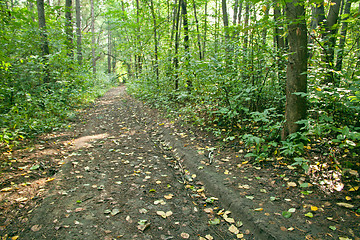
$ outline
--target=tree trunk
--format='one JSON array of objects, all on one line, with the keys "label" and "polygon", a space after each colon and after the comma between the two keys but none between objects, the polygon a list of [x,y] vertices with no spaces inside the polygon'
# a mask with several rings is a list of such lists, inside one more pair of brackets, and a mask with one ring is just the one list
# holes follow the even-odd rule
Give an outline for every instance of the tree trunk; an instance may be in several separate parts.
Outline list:
[{"label": "tree trunk", "polygon": [[347,32],[348,24],[347,20],[350,13],[352,0],[346,0],[345,8],[344,10],[344,14],[347,16],[343,19],[342,26],[342,27],[340,35],[340,40],[338,50],[337,59],[335,67],[336,72],[337,71],[341,71],[342,69],[343,60],[344,54],[345,43]]},{"label": "tree trunk", "polygon": [[[245,11],[244,27],[245,29],[247,28],[249,24],[250,10],[250,3],[248,2],[246,2]],[[246,29],[244,32],[244,36],[243,49],[246,50],[248,46],[248,32]]]},{"label": "tree trunk", "polygon": [[291,2],[287,2],[286,7],[286,16],[289,23],[288,28],[288,36],[289,50],[287,71],[286,92],[285,122],[282,134],[282,139],[285,140],[287,136],[299,131],[303,125],[296,122],[306,119],[307,115],[307,103],[305,94],[307,91],[307,32],[305,14],[304,1],[298,0],[294,0]]},{"label": "tree trunk", "polygon": [[201,44],[200,33],[199,28],[199,24],[197,16],[196,7],[195,0],[193,0],[193,4],[194,14],[196,26],[197,34],[197,42],[199,50],[199,58],[201,61],[203,57],[202,56]]},{"label": "tree trunk", "polygon": [[180,15],[181,4],[180,2],[181,0],[179,2],[177,13],[176,15],[175,26],[175,51],[174,55],[175,55],[173,60],[174,64],[175,74],[175,90],[178,90],[179,88],[178,70],[178,64],[179,62],[178,57],[179,39],[179,33]]},{"label": "tree trunk", "polygon": [[[187,5],[186,0],[180,0],[181,6],[181,11],[183,20],[184,34],[184,43],[185,57],[185,61],[186,67],[188,67],[190,58],[189,43],[189,29],[188,22],[187,9]],[[191,77],[187,77],[186,83],[187,81],[187,87],[188,91],[191,91],[192,87],[192,82],[190,78]]]},{"label": "tree trunk", "polygon": [[94,6],[94,0],[90,0],[91,6],[91,22],[92,44],[91,48],[92,50],[92,63],[93,75],[95,78],[96,74],[96,64],[95,47],[95,23]]},{"label": "tree trunk", "polygon": [[226,46],[228,44],[229,34],[229,23],[228,18],[227,7],[226,0],[222,0],[222,9],[223,21],[225,33],[225,42]]},{"label": "tree trunk", "polygon": [[[150,6],[153,19],[153,23],[154,41],[154,49],[155,61],[154,68],[156,75],[157,80],[159,79],[159,75],[158,60],[158,42],[157,35],[156,16],[155,14],[153,0],[150,0]],[[158,84],[158,81],[157,82]]]},{"label": "tree trunk", "polygon": [[239,0],[235,0],[234,7],[233,23],[234,26],[236,26],[237,20],[238,10],[238,6]]},{"label": "tree trunk", "polygon": [[78,64],[81,65],[82,65],[82,58],[83,60],[82,51],[82,41],[81,24],[81,7],[80,0],[76,0],[76,27],[77,45],[77,56]]},{"label": "tree trunk", "polygon": [[111,62],[112,54],[112,41],[111,36],[112,38],[111,34],[112,36],[111,29],[111,25],[109,19],[108,22],[108,60],[107,58],[108,62],[108,74],[112,73],[112,60]]},{"label": "tree trunk", "polygon": [[207,11],[207,0],[205,3],[205,8],[204,12],[205,10],[204,16],[205,20],[204,18],[204,28],[203,43],[203,52],[202,56],[204,60],[205,58],[205,51],[206,47],[207,35],[207,14],[208,16]]},{"label": "tree trunk", "polygon": [[72,0],[66,0],[65,3],[65,24],[66,42],[68,52],[68,56],[71,58],[73,58],[73,50],[72,46],[73,42],[73,35],[72,16]]},{"label": "tree trunk", "polygon": [[50,78],[47,66],[48,62],[48,57],[47,57],[50,53],[49,49],[47,33],[46,26],[45,14],[44,5],[44,0],[37,0],[37,1],[38,21],[39,25],[41,41],[41,45],[42,59],[44,63],[45,66],[44,71],[45,71],[44,82],[46,83],[50,82]]},{"label": "tree trunk", "polygon": [[[264,17],[265,22],[267,22],[269,17],[270,4],[266,4],[265,9],[266,7],[264,14],[265,14]],[[264,27],[262,34],[262,42],[264,46],[266,44],[267,32],[267,27]]]}]

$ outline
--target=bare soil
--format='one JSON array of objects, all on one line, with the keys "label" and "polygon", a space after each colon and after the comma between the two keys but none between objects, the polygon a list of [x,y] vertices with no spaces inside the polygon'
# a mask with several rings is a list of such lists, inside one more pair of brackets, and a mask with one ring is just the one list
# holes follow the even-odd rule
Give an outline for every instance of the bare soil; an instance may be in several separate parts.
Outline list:
[{"label": "bare soil", "polygon": [[121,86],[110,90],[92,106],[79,113],[78,117],[69,123],[69,129],[41,136],[33,142],[24,143],[23,147],[10,152],[3,152],[1,157],[0,194],[0,236],[4,239],[230,239],[360,239],[360,215],[356,211],[360,206],[359,190],[344,188],[341,192],[327,193],[311,182],[309,176],[301,174],[285,165],[269,163],[258,165],[250,164],[243,156],[242,151],[221,147],[217,139],[196,127],[186,126],[180,119],[172,121],[161,117],[158,111],[127,95],[125,87]]}]

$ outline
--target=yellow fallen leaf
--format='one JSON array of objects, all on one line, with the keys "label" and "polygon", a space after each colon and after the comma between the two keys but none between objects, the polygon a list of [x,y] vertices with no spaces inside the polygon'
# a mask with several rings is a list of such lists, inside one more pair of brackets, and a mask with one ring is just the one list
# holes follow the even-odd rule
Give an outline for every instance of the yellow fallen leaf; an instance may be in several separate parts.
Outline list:
[{"label": "yellow fallen leaf", "polygon": [[214,238],[209,234],[204,237],[208,240],[213,240]]},{"label": "yellow fallen leaf", "polygon": [[357,191],[358,190],[360,186],[357,186],[350,188],[349,191]]},{"label": "yellow fallen leaf", "polygon": [[239,234],[240,231],[239,230],[235,225],[231,225],[228,229],[229,231],[235,234]]},{"label": "yellow fallen leaf", "polygon": [[231,223],[235,223],[235,220],[232,218],[227,217],[227,215],[224,215],[223,217],[226,222]]},{"label": "yellow fallen leaf", "polygon": [[50,182],[56,179],[54,178],[50,178],[46,180],[46,182]]},{"label": "yellow fallen leaf", "polygon": [[14,236],[10,239],[12,240],[16,240],[20,237],[18,236]]},{"label": "yellow fallen leaf", "polygon": [[28,198],[26,197],[21,197],[14,200],[17,202],[23,202],[28,200]]},{"label": "yellow fallen leaf", "polygon": [[12,187],[8,187],[6,188],[1,189],[1,192],[8,192],[14,189]]},{"label": "yellow fallen leaf", "polygon": [[159,180],[155,182],[157,183],[155,184],[161,184],[161,181]]},{"label": "yellow fallen leaf", "polygon": [[352,199],[351,197],[347,196],[344,198],[349,201]]},{"label": "yellow fallen leaf", "polygon": [[257,208],[255,209],[253,210],[255,211],[263,211],[263,208]]},{"label": "yellow fallen leaf", "polygon": [[225,175],[228,175],[229,173],[228,169],[227,171],[226,169],[224,172]]},{"label": "yellow fallen leaf", "polygon": [[298,185],[294,182],[288,182],[287,186],[288,184],[288,187],[295,187]]},{"label": "yellow fallen leaf", "polygon": [[346,203],[345,203],[339,202],[341,203],[336,203],[337,205],[348,208],[354,208],[354,205]]},{"label": "yellow fallen leaf", "polygon": [[315,206],[311,206],[311,211],[317,211],[318,209],[319,208]]}]

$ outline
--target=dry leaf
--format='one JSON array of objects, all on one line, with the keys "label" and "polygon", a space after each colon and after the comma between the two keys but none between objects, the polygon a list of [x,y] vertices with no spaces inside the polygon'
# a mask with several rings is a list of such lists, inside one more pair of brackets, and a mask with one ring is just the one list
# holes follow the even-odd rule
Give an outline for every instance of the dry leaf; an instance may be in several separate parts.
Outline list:
[{"label": "dry leaf", "polygon": [[288,187],[295,187],[298,185],[294,182],[288,182],[287,186],[288,184]]},{"label": "dry leaf", "polygon": [[185,239],[187,239],[191,236],[187,233],[181,233],[181,237]]},{"label": "dry leaf", "polygon": [[41,229],[41,225],[35,225],[31,227],[31,230],[34,232],[36,232],[40,230]]},{"label": "dry leaf", "polygon": [[214,238],[209,234],[204,237],[208,240],[213,240]]},{"label": "dry leaf", "polygon": [[172,194],[167,194],[169,195],[165,195],[164,198],[168,200],[172,199],[174,195]]},{"label": "dry leaf", "polygon": [[12,190],[12,187],[9,187],[1,189],[1,192],[8,192]]},{"label": "dry leaf", "polygon": [[341,203],[336,203],[337,205],[348,208],[354,208],[354,205],[346,203],[340,202]]},{"label": "dry leaf", "polygon": [[240,231],[239,230],[236,226],[232,224],[228,229],[229,231],[235,234],[239,234]]},{"label": "dry leaf", "polygon": [[237,238],[240,239],[244,237],[244,234],[240,233],[238,235],[237,233]]},{"label": "dry leaf", "polygon": [[172,215],[174,213],[171,211],[167,211],[166,213],[163,211],[157,211],[156,213],[165,219],[166,218]]},{"label": "dry leaf", "polygon": [[205,207],[204,212],[209,213],[213,214],[211,213],[213,213],[213,209],[211,208],[206,208]]}]

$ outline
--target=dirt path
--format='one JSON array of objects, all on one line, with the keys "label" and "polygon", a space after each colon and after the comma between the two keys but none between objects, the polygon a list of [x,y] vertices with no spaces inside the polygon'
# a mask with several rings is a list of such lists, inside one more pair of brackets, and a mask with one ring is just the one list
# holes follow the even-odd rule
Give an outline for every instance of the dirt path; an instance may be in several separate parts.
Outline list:
[{"label": "dirt path", "polygon": [[[31,185],[32,191],[23,191],[22,195],[14,195],[16,191],[4,191],[9,195],[3,195],[1,200],[14,196],[2,208],[6,213],[1,216],[1,227],[3,239],[51,239],[242,239],[336,239],[340,236],[359,239],[359,229],[358,216],[353,212],[343,208],[335,208],[336,199],[323,201],[323,197],[307,198],[301,197],[300,191],[286,185],[293,179],[283,179],[277,171],[290,177],[289,169],[272,169],[253,167],[229,148],[219,151],[211,161],[207,157],[214,144],[209,137],[200,132],[195,132],[160,118],[157,113],[127,95],[123,86],[111,90],[103,97],[78,120],[71,132],[55,135],[49,135],[40,149],[43,153],[27,150],[18,155],[29,162],[36,159],[45,165],[27,173],[35,179]],[[292,218],[284,218],[281,212],[293,208]],[[315,217],[310,219],[303,215],[312,211]],[[334,231],[328,228],[334,225],[341,231]],[[360,200],[354,195],[355,205]],[[304,176],[296,176],[296,182]],[[317,206],[320,210],[311,207]],[[10,179],[4,182],[14,181]]]}]

